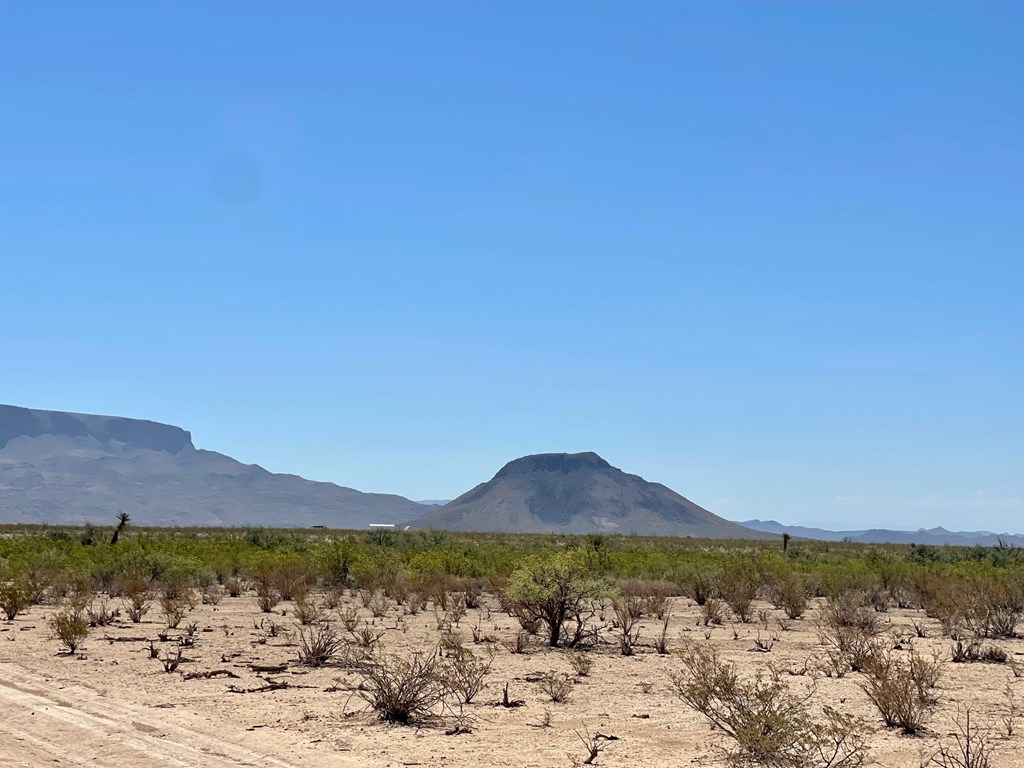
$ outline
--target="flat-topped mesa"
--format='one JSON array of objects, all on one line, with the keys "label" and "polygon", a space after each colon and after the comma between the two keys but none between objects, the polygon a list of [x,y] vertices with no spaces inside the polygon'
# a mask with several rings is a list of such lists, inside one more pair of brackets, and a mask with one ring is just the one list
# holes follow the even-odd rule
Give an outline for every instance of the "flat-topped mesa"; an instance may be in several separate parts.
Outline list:
[{"label": "flat-topped mesa", "polygon": [[210,450],[195,449],[189,432],[179,427],[141,419],[41,410],[0,404],[0,523],[42,523],[79,525],[88,520],[113,520],[118,513],[128,513],[135,525],[212,526],[248,526],[362,528],[371,523],[404,525],[431,508],[396,495],[365,493],[330,483],[309,481],[294,475],[276,474]]},{"label": "flat-topped mesa", "polygon": [[161,451],[173,454],[194,450],[190,433],[178,427],[150,421],[126,418],[64,412],[37,410],[7,405],[0,405],[0,448],[6,446],[10,441],[20,437],[34,438],[49,435],[72,438],[92,438],[103,444],[120,443],[130,448]]},{"label": "flat-topped mesa", "polygon": [[581,470],[593,470],[612,469],[611,465],[597,454],[593,452],[581,453],[550,453],[531,455],[516,459],[508,463],[496,474],[495,478],[499,478],[529,474],[536,472],[560,472],[565,474]]}]

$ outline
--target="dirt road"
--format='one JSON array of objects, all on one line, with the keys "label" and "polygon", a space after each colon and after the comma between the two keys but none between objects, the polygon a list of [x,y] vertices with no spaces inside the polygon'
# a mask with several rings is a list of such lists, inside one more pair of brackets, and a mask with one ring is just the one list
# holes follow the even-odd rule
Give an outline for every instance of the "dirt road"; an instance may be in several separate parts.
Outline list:
[{"label": "dirt road", "polygon": [[[0,765],[13,768],[45,766],[70,767],[74,766],[152,768],[235,768],[242,766],[273,768],[312,768],[327,764],[324,756],[314,753],[299,756],[289,749],[288,760],[258,751],[258,747],[245,745],[247,734],[210,733],[211,729],[184,712],[128,704],[84,687],[58,684],[12,663],[0,663]],[[343,765],[335,756],[330,765]]]}]

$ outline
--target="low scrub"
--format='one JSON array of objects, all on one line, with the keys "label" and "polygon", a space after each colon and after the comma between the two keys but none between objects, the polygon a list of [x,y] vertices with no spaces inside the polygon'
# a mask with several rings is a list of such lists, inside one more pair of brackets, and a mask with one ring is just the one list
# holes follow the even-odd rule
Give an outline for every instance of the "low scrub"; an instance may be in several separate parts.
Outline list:
[{"label": "low scrub", "polygon": [[67,608],[57,613],[50,621],[50,626],[56,638],[61,642],[62,646],[68,654],[74,654],[80,647],[89,634],[89,622],[81,610],[73,608]]},{"label": "low scrub", "polygon": [[860,721],[826,706],[817,716],[808,703],[814,688],[804,693],[793,693],[775,670],[760,673],[752,679],[741,680],[733,665],[721,660],[714,649],[704,646],[694,646],[682,652],[683,670],[672,678],[676,693],[685,703],[705,716],[735,743],[726,754],[732,765],[749,764],[774,768],[851,768],[862,765],[866,758],[865,740],[869,729]]},{"label": "low scrub", "polygon": [[0,609],[8,621],[13,621],[17,615],[31,606],[32,602],[32,590],[27,582],[20,580],[0,583]]},{"label": "low scrub", "polygon": [[315,667],[320,667],[327,664],[341,651],[346,647],[346,642],[337,632],[334,626],[327,621],[316,625],[299,625],[298,632],[299,662],[304,665]]},{"label": "low scrub", "polygon": [[914,651],[905,662],[889,652],[876,655],[865,671],[865,678],[861,683],[861,688],[878,710],[886,726],[900,729],[906,735],[916,735],[923,730],[938,700],[934,690],[941,678],[942,668],[939,662],[926,659]]},{"label": "low scrub", "polygon": [[410,724],[434,719],[449,690],[444,674],[442,663],[435,651],[427,654],[414,654],[408,657],[390,656],[375,657],[361,666],[362,681],[358,692],[383,721],[404,724]]}]

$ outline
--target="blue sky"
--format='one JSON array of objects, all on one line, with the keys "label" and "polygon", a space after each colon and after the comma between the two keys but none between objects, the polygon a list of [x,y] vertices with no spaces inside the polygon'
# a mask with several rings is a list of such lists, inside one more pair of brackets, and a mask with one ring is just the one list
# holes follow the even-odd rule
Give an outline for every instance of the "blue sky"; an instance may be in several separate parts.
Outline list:
[{"label": "blue sky", "polygon": [[534,452],[594,450],[621,468],[664,483],[724,516],[832,526],[1020,530],[1024,503],[1024,260],[1024,5],[980,2],[212,3],[8,4],[0,30],[0,324],[1,402],[142,417],[188,427],[197,444],[272,469],[415,498],[449,498],[490,477],[508,459]]}]

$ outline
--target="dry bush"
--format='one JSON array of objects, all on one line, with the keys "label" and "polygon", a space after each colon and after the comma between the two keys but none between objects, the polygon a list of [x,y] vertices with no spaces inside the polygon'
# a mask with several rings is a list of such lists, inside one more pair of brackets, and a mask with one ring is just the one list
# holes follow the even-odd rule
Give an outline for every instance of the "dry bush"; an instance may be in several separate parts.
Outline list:
[{"label": "dry bush", "polygon": [[445,612],[448,608],[451,595],[459,586],[455,577],[449,574],[441,572],[428,572],[419,575],[414,582],[415,591],[419,592],[425,596],[428,600],[433,602],[434,606]]},{"label": "dry bush", "polygon": [[13,621],[17,615],[31,606],[32,602],[32,591],[29,584],[25,580],[17,579],[13,581],[0,583],[0,609],[9,621]]},{"label": "dry bush", "polygon": [[851,591],[846,591],[829,598],[821,610],[820,623],[835,628],[854,628],[868,634],[877,634],[881,631],[877,614],[870,606],[867,595],[863,592]]},{"label": "dry bush", "polygon": [[384,635],[386,630],[376,628],[364,621],[362,626],[352,632],[353,638],[359,647],[373,650]]},{"label": "dry bush", "polygon": [[751,610],[753,602],[757,597],[761,582],[760,576],[750,562],[742,559],[736,559],[724,570],[719,579],[718,590],[719,594],[739,621],[743,623],[750,623],[752,616]]},{"label": "dry bush", "polygon": [[464,704],[470,704],[475,696],[486,686],[485,679],[490,672],[493,661],[493,653],[489,654],[486,660],[477,657],[468,651],[462,654],[451,656],[442,667],[441,672],[444,683],[453,694]]},{"label": "dry bush", "polygon": [[715,595],[715,585],[718,579],[718,574],[695,565],[686,568],[677,575],[676,581],[682,593],[692,598],[698,606],[703,606]]},{"label": "dry bush", "polygon": [[447,611],[441,611],[435,604],[433,611],[436,629],[440,632],[450,631],[451,626],[451,622]]},{"label": "dry bush", "polygon": [[619,642],[620,651],[623,656],[632,656],[634,652],[634,647],[639,637],[639,628],[636,626],[643,612],[644,600],[640,597],[621,597],[614,600],[613,605],[613,611],[615,616],[614,631]]},{"label": "dry bush", "polygon": [[360,617],[358,609],[354,606],[345,606],[339,613],[340,619],[345,629],[350,633],[355,631],[360,621]]},{"label": "dry bush", "polygon": [[425,594],[417,591],[409,592],[406,602],[407,603],[406,607],[410,615],[416,615],[426,609],[427,599]]},{"label": "dry bush", "polygon": [[996,645],[984,645],[977,640],[955,637],[952,647],[952,662],[957,663],[972,663],[976,662],[1002,664],[1007,663],[1010,659],[1008,652]]},{"label": "dry bush", "polygon": [[582,732],[575,730],[574,732],[587,749],[587,757],[582,761],[581,765],[590,765],[594,764],[599,754],[606,748],[608,737],[598,733],[591,734],[587,731]]},{"label": "dry bush", "polygon": [[928,661],[913,651],[908,662],[901,662],[891,653],[878,653],[865,671],[865,679],[859,684],[878,710],[886,726],[900,728],[904,734],[913,735],[922,731],[938,701],[934,690],[941,676],[941,664],[936,661]]},{"label": "dry bush", "polygon": [[166,594],[160,597],[160,606],[162,611],[168,628],[177,628],[184,617],[186,612],[185,606],[181,600],[175,598],[169,597]]},{"label": "dry bush", "polygon": [[241,579],[237,577],[230,577],[224,580],[224,586],[225,590],[230,597],[235,598],[239,597],[245,589],[245,586]]},{"label": "dry bush", "polygon": [[88,622],[91,627],[102,626],[107,626],[120,616],[120,611],[117,609],[109,609],[109,601],[102,597],[98,599],[90,602],[86,611],[86,617]]},{"label": "dry bush", "polygon": [[752,679],[741,681],[733,665],[720,660],[715,650],[705,646],[693,646],[681,653],[684,670],[672,678],[677,695],[735,741],[735,747],[727,753],[730,764],[752,764],[774,768],[807,768],[811,766],[846,768],[862,765],[866,757],[865,739],[869,729],[860,721],[826,706],[819,718],[813,715],[808,702],[813,690],[801,694],[793,693],[781,678],[777,670],[761,671]]},{"label": "dry bush", "polygon": [[1016,636],[1016,629],[1024,616],[1024,584],[1019,577],[1002,576],[998,578],[977,577],[970,579],[934,577],[923,579],[919,585],[922,603],[928,615],[939,620],[944,632],[951,637],[968,634],[981,638],[1011,638]]},{"label": "dry bush", "polygon": [[541,691],[548,696],[553,703],[561,703],[567,701],[571,694],[574,684],[572,678],[566,675],[557,675],[552,673],[548,675],[538,684]]},{"label": "dry bush", "polygon": [[790,620],[796,620],[801,618],[806,610],[809,598],[807,587],[803,580],[797,573],[787,570],[783,570],[773,576],[768,585],[769,598],[775,608],[782,610]]},{"label": "dry bush", "polygon": [[370,599],[365,606],[370,610],[371,614],[374,618],[381,618],[387,615],[390,608],[390,604],[387,597],[383,593],[378,591]]},{"label": "dry bush", "polygon": [[826,656],[836,677],[842,677],[846,670],[857,672],[863,672],[882,649],[881,644],[876,636],[859,627],[823,624],[818,627],[819,639],[825,647]]},{"label": "dry bush", "polygon": [[342,590],[336,586],[329,586],[324,593],[324,608],[332,611],[337,609],[341,603],[343,597]]},{"label": "dry bush", "polygon": [[149,604],[148,583],[143,579],[131,579],[125,581],[122,585],[123,594],[122,605],[130,620],[134,623],[140,623],[149,610]]},{"label": "dry bush", "polygon": [[464,604],[467,609],[477,609],[481,607],[484,588],[484,579],[467,579],[462,582],[461,586],[463,594],[463,600]]},{"label": "dry bush", "polygon": [[299,663],[307,666],[320,667],[329,663],[335,655],[345,647],[345,640],[340,637],[332,624],[328,622],[323,622],[313,626],[307,626],[299,625],[298,630],[298,657]]},{"label": "dry bush", "polygon": [[89,633],[89,624],[81,610],[71,607],[56,614],[50,621],[50,626],[54,634],[69,655],[75,653]]},{"label": "dry bush", "polygon": [[527,632],[520,630],[511,641],[503,641],[503,645],[513,654],[525,654],[527,648],[529,644],[529,636]]},{"label": "dry bush", "polygon": [[306,626],[317,623],[323,618],[323,612],[311,597],[305,594],[301,594],[295,598],[294,615],[301,625]]},{"label": "dry bush", "polygon": [[701,607],[701,620],[704,626],[718,625],[722,625],[724,621],[724,606],[722,602],[713,598],[707,600]]},{"label": "dry bush", "polygon": [[161,660],[165,673],[170,673],[174,672],[182,661],[182,651],[179,647],[173,655],[168,651],[161,659]]},{"label": "dry bush", "polygon": [[200,593],[202,604],[207,605],[218,605],[223,597],[222,593],[218,584],[212,584],[202,588]]},{"label": "dry bush", "polygon": [[668,631],[670,619],[670,613],[666,612],[662,619],[662,627],[660,632],[655,638],[655,648],[658,653],[663,655],[668,653]]},{"label": "dry bush", "polygon": [[583,653],[577,653],[569,655],[569,663],[576,675],[580,677],[585,677],[589,675],[594,665],[593,659],[589,656]]},{"label": "dry bush", "polygon": [[1019,579],[1005,577],[997,579],[977,579],[970,588],[966,616],[968,626],[976,636],[990,638],[1011,638],[1016,636],[1016,628],[1024,616],[1024,586]]},{"label": "dry bush", "polygon": [[447,620],[453,625],[457,627],[466,614],[466,606],[464,593],[456,593],[451,599],[449,608],[446,612]]},{"label": "dry bush", "polygon": [[310,575],[305,564],[300,560],[289,557],[274,564],[270,571],[270,579],[273,587],[283,600],[292,600],[298,596],[308,594]]},{"label": "dry bush", "polygon": [[360,670],[363,679],[358,692],[382,720],[403,724],[415,723],[433,719],[437,714],[436,710],[443,702],[448,690],[442,674],[441,663],[435,652],[424,654],[414,654],[407,658],[395,656],[385,657],[376,657],[361,665]]},{"label": "dry bush", "polygon": [[956,730],[952,733],[954,745],[940,745],[937,753],[930,761],[941,768],[989,768],[994,745],[991,738],[991,725],[980,729],[971,721],[971,710],[969,707],[961,711],[959,707],[954,721]]},{"label": "dry bush", "polygon": [[255,585],[258,605],[261,611],[265,613],[269,613],[278,605],[281,600],[281,596],[275,585],[271,569],[263,568],[257,574]]},{"label": "dry bush", "polygon": [[1015,735],[1017,719],[1020,713],[1016,696],[1011,686],[1008,683],[1004,689],[1007,702],[1007,706],[1006,710],[1000,717],[1005,732],[1006,738],[1011,738]]},{"label": "dry bush", "polygon": [[623,596],[629,598],[634,596],[642,599],[642,615],[663,619],[669,606],[669,597],[674,594],[678,594],[680,590],[668,581],[652,581],[637,579],[619,580],[616,585]]}]

